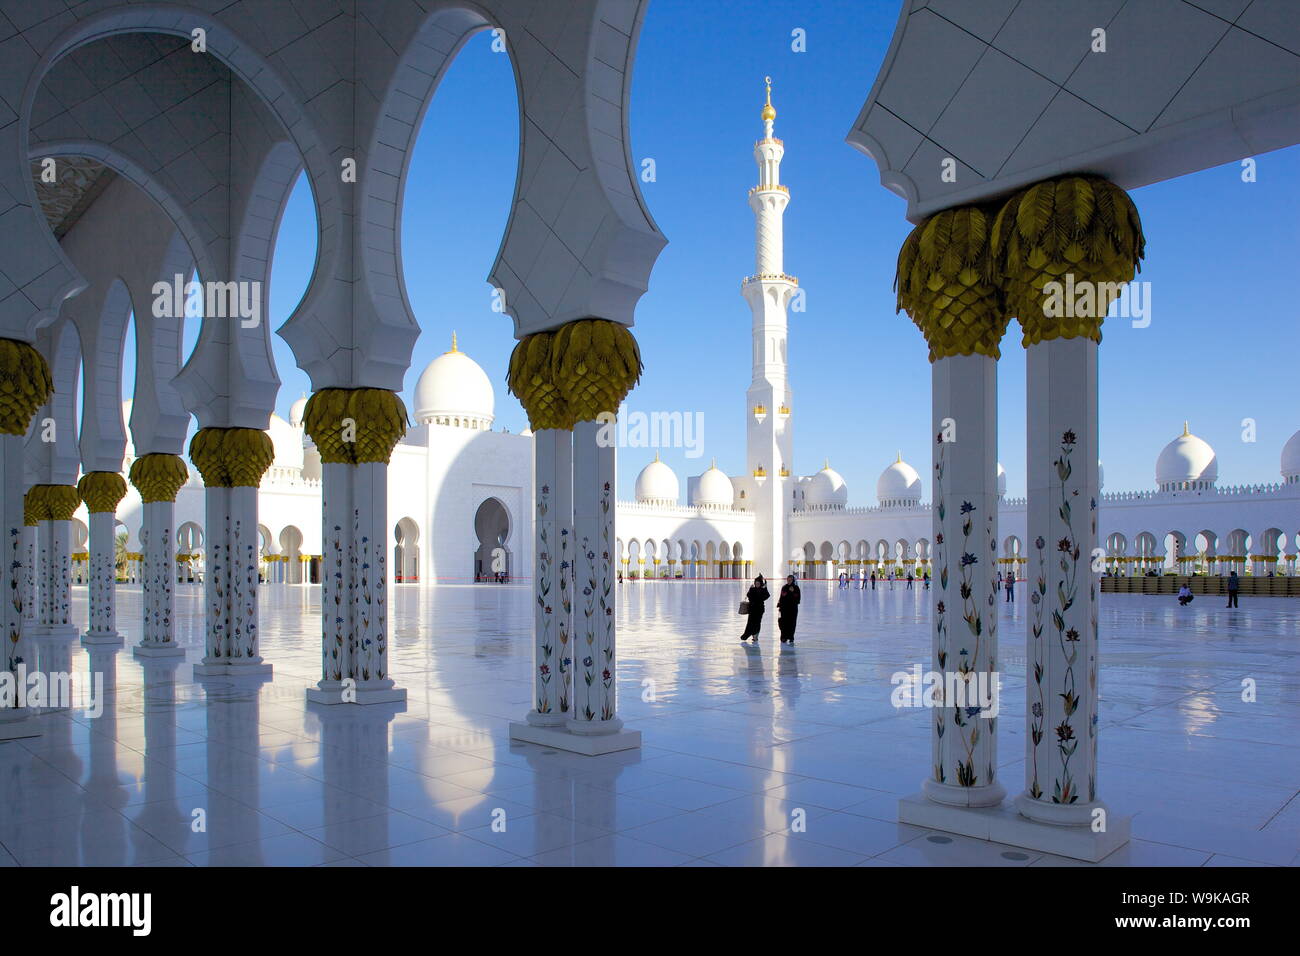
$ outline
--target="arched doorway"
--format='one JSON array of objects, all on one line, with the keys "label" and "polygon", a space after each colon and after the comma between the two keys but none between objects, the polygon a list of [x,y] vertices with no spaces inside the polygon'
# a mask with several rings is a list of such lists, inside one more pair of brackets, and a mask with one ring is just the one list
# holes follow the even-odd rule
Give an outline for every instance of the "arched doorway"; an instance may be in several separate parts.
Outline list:
[{"label": "arched doorway", "polygon": [[507,546],[510,530],[509,514],[502,502],[494,497],[483,501],[476,512],[474,520],[474,527],[478,543],[474,556],[474,580],[479,581],[497,581],[503,583],[509,579],[511,572],[511,557]]},{"label": "arched doorway", "polygon": [[294,526],[286,526],[279,535],[281,551],[286,563],[286,582],[296,584],[306,583],[310,574],[301,558],[301,549],[304,539],[301,530]]},{"label": "arched doorway", "polygon": [[398,583],[410,583],[419,581],[419,549],[418,545],[419,531],[413,519],[406,517],[398,522],[394,529],[394,537],[395,541],[393,559],[394,580]]},{"label": "arched doorway", "polygon": [[194,522],[185,522],[177,528],[175,538],[177,553],[179,583],[196,583],[201,580],[204,538],[202,528]]}]

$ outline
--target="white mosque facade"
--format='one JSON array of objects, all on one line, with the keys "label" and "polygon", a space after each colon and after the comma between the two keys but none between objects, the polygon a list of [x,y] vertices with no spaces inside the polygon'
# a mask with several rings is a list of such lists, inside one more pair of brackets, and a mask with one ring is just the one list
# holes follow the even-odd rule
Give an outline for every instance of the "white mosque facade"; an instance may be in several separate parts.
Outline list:
[{"label": "white mosque facade", "polygon": [[[742,293],[752,311],[753,374],[746,396],[747,459],[743,473],[729,475],[715,464],[688,480],[683,504],[680,478],[657,456],[638,472],[633,500],[617,502],[615,534],[624,577],[667,579],[738,578],[796,572],[807,578],[923,575],[928,569],[933,525],[923,474],[899,455],[876,480],[876,505],[850,507],[848,484],[829,464],[810,476],[792,475],[794,400],[788,384],[787,312],[799,282],[784,271],[782,218],[791,193],[779,180],[784,144],[774,136],[770,92],[762,114],[765,135],[753,147],[760,180],[748,196],[756,221],[756,272],[742,281]],[[496,392],[482,368],[453,339],[452,348],[429,364],[416,384],[411,427],[393,454],[388,474],[390,579],[397,583],[529,579],[533,571],[533,437],[494,429]],[[1109,571],[1127,576],[1161,570],[1295,575],[1300,538],[1300,431],[1282,448],[1279,483],[1220,488],[1216,451],[1185,427],[1156,457],[1153,489],[1100,493],[1098,539]],[[305,398],[298,400],[287,421],[272,414],[269,431],[276,460],[262,480],[258,506],[262,577],[271,583],[302,584],[318,581],[321,546],[321,462],[302,425]],[[204,485],[194,471],[176,501],[178,563],[182,578],[203,574]],[[1000,565],[1021,574],[1027,560],[1026,499],[1006,497],[1006,474],[998,467]],[[137,567],[142,510],[138,492],[131,485],[117,515]],[[73,526],[74,578],[85,578],[86,517],[84,504]],[[123,475],[134,459],[129,445]]]}]

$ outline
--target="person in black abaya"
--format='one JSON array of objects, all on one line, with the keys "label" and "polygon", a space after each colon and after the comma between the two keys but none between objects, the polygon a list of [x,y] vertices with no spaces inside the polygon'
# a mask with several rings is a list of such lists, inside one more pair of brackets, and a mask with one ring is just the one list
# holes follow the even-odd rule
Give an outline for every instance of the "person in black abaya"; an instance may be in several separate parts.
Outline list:
[{"label": "person in black abaya", "polygon": [[770,593],[761,574],[754,579],[754,583],[748,591],[745,597],[749,604],[749,608],[746,629],[739,640],[743,641],[751,637],[757,642],[765,607],[765,601],[770,598]]},{"label": "person in black abaya", "polygon": [[778,625],[781,643],[793,643],[797,622],[799,604],[801,599],[801,592],[794,575],[788,575],[786,584],[781,588],[777,604],[778,614]]}]

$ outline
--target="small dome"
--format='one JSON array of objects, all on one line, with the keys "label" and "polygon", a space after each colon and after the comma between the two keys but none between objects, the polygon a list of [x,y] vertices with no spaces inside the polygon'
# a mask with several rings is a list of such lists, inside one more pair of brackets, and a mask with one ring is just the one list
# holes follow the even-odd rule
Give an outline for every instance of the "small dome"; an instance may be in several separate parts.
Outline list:
[{"label": "small dome", "polygon": [[1185,422],[1183,434],[1166,445],[1158,457],[1156,465],[1156,481],[1160,490],[1168,491],[1202,489],[1210,487],[1217,479],[1217,458],[1213,449],[1208,443],[1189,432]]},{"label": "small dome", "polygon": [[494,419],[494,391],[486,374],[478,364],[458,349],[453,334],[452,349],[430,362],[421,375],[415,389],[415,417],[418,424],[430,423],[485,430],[489,429]]},{"label": "small dome", "polygon": [[996,477],[996,482],[997,494],[999,498],[1005,497],[1007,486],[1007,477],[1005,469],[1000,462],[997,464]]},{"label": "small dome", "polygon": [[822,470],[810,477],[805,484],[804,497],[804,507],[812,509],[843,509],[847,503],[847,485],[839,474],[829,467],[826,461]]},{"label": "small dome", "polygon": [[728,476],[716,467],[715,461],[711,467],[699,476],[695,500],[697,506],[713,508],[732,508],[734,503],[734,489]]},{"label": "small dome", "polygon": [[655,459],[642,469],[635,482],[635,498],[637,502],[657,504],[677,504],[679,496],[679,481],[673,470],[659,459],[657,452]]},{"label": "small dome", "polygon": [[295,427],[299,427],[303,424],[306,405],[308,400],[304,393],[299,399],[292,403],[289,414],[289,424]]},{"label": "small dome", "polygon": [[876,490],[879,503],[883,506],[895,506],[919,502],[922,494],[922,487],[919,473],[909,464],[903,461],[900,452],[893,463],[879,477]]},{"label": "small dome", "polygon": [[302,435],[298,429],[276,414],[272,414],[266,434],[271,438],[274,448],[274,459],[271,467],[302,470],[304,462],[304,451]]},{"label": "small dome", "polygon": [[1296,431],[1286,443],[1281,454],[1281,475],[1286,483],[1300,482],[1300,431]]}]

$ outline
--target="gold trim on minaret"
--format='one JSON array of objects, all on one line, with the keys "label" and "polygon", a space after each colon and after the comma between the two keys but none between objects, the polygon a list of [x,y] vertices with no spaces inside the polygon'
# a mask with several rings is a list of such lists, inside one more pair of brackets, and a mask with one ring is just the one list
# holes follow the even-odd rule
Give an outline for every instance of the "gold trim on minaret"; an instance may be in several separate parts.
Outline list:
[{"label": "gold trim on minaret", "polygon": [[761,115],[763,122],[769,122],[774,121],[776,117],[776,111],[771,102],[771,86],[772,80],[770,76],[765,76],[766,96],[766,103],[762,110]]}]

